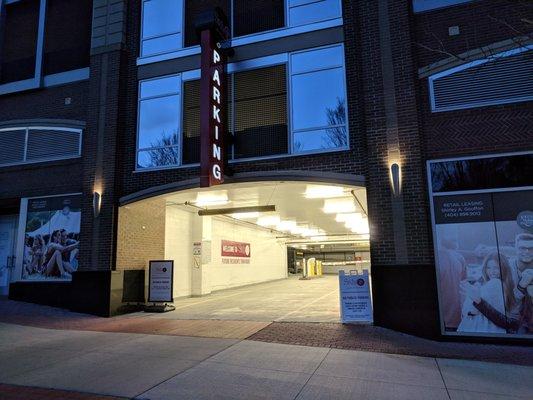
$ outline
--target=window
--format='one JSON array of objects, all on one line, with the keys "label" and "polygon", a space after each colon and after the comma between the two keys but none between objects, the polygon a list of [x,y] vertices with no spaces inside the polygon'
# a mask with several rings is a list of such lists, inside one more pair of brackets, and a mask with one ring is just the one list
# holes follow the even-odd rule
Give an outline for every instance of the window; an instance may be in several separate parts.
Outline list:
[{"label": "window", "polygon": [[[230,64],[228,82],[228,128],[233,140],[228,145],[228,156],[231,161],[284,155],[344,150],[349,146],[347,125],[343,46],[335,45],[303,52],[276,55],[246,62],[246,70],[239,70],[239,64]],[[192,71],[179,75],[168,76],[140,82],[137,169],[168,167],[195,164],[200,162],[200,88],[197,71]]]},{"label": "window", "polygon": [[297,153],[336,148],[348,148],[346,108],[345,81],[343,49],[342,45],[315,50],[291,54],[291,84],[293,145],[292,152]]},{"label": "window", "polygon": [[438,112],[528,101],[533,100],[533,45],[493,55],[489,58],[475,61],[432,75],[428,80],[432,112]]},{"label": "window", "polygon": [[90,49],[92,0],[69,1],[65,0],[4,0],[3,19],[0,48],[0,94],[36,88],[53,84],[59,84],[89,78],[88,72]]},{"label": "window", "polygon": [[233,123],[234,145],[233,151],[234,159],[257,157],[263,157],[272,155],[287,154],[288,150],[287,103],[286,70],[285,64],[276,66],[241,72],[234,74],[234,97],[233,101],[234,107]]},{"label": "window", "polygon": [[157,54],[163,52],[176,50],[181,48],[182,36],[181,28],[182,14],[182,6],[181,1],[173,0],[147,0],[143,2],[143,17],[142,32],[141,55],[146,56]]},{"label": "window", "polygon": [[39,126],[32,126],[28,127],[16,127],[0,128],[0,166],[46,161],[80,157],[81,153],[81,129],[71,128]]},{"label": "window", "polygon": [[92,5],[92,0],[86,0],[67,1],[63,0],[47,0],[47,7],[44,43],[43,74],[46,75],[84,68],[90,65],[90,41]]},{"label": "window", "polygon": [[289,20],[290,26],[297,26],[311,23],[335,18],[342,15],[341,4],[338,0],[288,0],[289,4]]},{"label": "window", "polygon": [[199,39],[195,31],[195,20],[203,12],[219,6],[228,17],[231,34],[233,38],[306,25],[338,19],[342,16],[341,0],[143,0],[141,49],[140,56],[145,57],[159,56],[170,53],[199,44]]},{"label": "window", "polygon": [[180,148],[179,139],[181,120],[181,79],[178,75],[140,82],[137,147],[138,151],[137,158],[137,167],[142,168],[150,168],[180,164]]},{"label": "window", "polygon": [[473,0],[413,0],[413,10],[415,13],[419,12],[428,11],[435,9],[452,6],[455,5],[472,1]]},{"label": "window", "polygon": [[33,78],[35,74],[37,41],[39,21],[39,0],[32,0],[30,1],[22,1],[4,5],[5,21],[3,31],[3,41],[1,49],[0,84],[11,82],[24,80]]},{"label": "window", "polygon": [[[185,6],[185,34],[184,47],[188,47],[201,44],[195,29],[195,22],[198,16],[205,12],[217,7],[221,8],[226,16],[230,18],[230,0],[184,0]],[[231,21],[229,20],[228,22],[231,28]]]}]

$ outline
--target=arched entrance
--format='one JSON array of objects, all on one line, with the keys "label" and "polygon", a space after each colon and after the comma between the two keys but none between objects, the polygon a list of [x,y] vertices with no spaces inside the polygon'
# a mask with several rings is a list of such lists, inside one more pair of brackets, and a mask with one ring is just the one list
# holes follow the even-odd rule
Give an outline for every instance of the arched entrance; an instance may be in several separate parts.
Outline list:
[{"label": "arched entrance", "polygon": [[370,270],[369,236],[365,188],[360,180],[337,174],[321,175],[320,179],[311,175],[277,172],[275,176],[257,174],[235,177],[231,182],[211,188],[199,188],[193,180],[171,187],[154,188],[122,199],[119,215],[116,268],[121,269],[146,269],[150,260],[174,260],[173,298],[176,309],[172,316],[182,319],[222,319],[237,320],[339,322],[339,300],[337,275],[339,270]]}]

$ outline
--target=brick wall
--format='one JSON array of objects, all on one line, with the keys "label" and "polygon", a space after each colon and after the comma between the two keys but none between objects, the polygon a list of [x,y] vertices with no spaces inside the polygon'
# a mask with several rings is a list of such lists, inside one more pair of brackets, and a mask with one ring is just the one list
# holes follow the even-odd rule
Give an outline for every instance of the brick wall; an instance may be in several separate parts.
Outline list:
[{"label": "brick wall", "polygon": [[[414,27],[415,35],[413,43],[417,52],[419,67],[425,66],[442,59],[497,42],[531,33],[531,24],[524,20],[531,19],[531,2],[527,0],[479,0],[453,6],[416,14]],[[456,36],[449,36],[448,28],[452,26],[459,26],[460,34]]]},{"label": "brick wall", "polygon": [[[89,83],[85,81],[56,87],[0,96],[0,122],[29,119],[63,119],[87,121],[87,95]],[[77,192],[81,192],[81,159],[74,159],[6,167],[0,167],[0,198],[24,197]],[[65,106],[65,98],[71,98],[71,103]],[[85,129],[83,135],[88,134]]]},{"label": "brick wall", "polygon": [[165,257],[165,199],[151,199],[145,201],[123,207],[119,210],[118,221],[116,269],[143,269],[147,267],[149,260],[163,260]]},{"label": "brick wall", "polygon": [[[533,149],[533,109],[530,103],[520,103],[435,113],[430,110],[427,79],[416,79],[418,88],[419,106],[423,144],[428,159],[480,154],[528,150]],[[415,36],[413,44],[416,50],[418,68],[484,46],[510,39],[526,33],[531,34],[531,25],[524,21],[531,12],[531,3],[526,1],[502,0],[482,0],[420,14],[414,16],[414,28]],[[449,26],[459,26],[460,34],[456,36],[448,36]],[[420,43],[435,50],[445,49],[446,52],[432,51],[422,48]]]}]

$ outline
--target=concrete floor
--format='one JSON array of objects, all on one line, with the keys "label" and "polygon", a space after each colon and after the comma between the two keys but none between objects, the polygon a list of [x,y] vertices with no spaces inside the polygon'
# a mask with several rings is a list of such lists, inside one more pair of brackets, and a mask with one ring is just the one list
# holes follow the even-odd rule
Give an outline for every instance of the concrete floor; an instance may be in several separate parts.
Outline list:
[{"label": "concrete floor", "polygon": [[295,276],[285,279],[216,292],[206,296],[197,298],[185,298],[174,300],[175,311],[162,314],[152,314],[157,318],[206,320],[210,319],[271,322],[276,321],[334,322],[340,322],[338,277],[334,275],[324,275],[323,277],[307,280],[300,280]]},{"label": "concrete floor", "polygon": [[448,359],[397,355],[259,342],[174,336],[97,332],[54,330],[0,323],[0,383],[6,384],[67,390],[148,400],[212,400],[216,399],[343,400],[359,399],[378,400],[476,400],[533,399],[533,367]]}]

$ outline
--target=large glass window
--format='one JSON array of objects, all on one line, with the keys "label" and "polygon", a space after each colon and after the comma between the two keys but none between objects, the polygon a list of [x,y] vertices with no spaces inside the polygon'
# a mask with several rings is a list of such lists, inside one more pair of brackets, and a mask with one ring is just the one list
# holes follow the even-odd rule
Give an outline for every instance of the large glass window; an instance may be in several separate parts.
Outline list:
[{"label": "large glass window", "polygon": [[150,168],[180,164],[180,138],[181,104],[180,100],[181,84],[181,76],[168,77],[141,82],[140,86],[137,149],[138,149],[137,164],[139,168]]},{"label": "large glass window", "polygon": [[[231,73],[228,78],[228,116],[227,127],[232,140],[228,140],[228,155],[231,160],[237,160],[303,153],[315,153],[327,150],[348,150],[348,138],[343,51],[342,44],[308,51],[278,55],[275,59],[264,61],[251,60],[247,65],[256,64],[255,68]],[[169,76],[140,82],[138,150],[137,169],[195,164],[200,162],[200,81],[178,76]],[[236,69],[230,65],[230,70]]]},{"label": "large glass window", "polygon": [[91,27],[92,1],[88,0],[67,1],[63,0],[47,0],[47,4],[44,45],[43,72],[45,75],[58,73],[88,67],[90,62],[90,49]]},{"label": "large glass window", "polygon": [[234,139],[234,159],[256,157],[261,157],[279,154],[286,154],[288,150],[286,67],[284,65],[275,66],[242,72],[234,74],[234,115],[233,119]]},{"label": "large glass window", "polygon": [[290,26],[297,26],[330,19],[336,18],[342,15],[341,2],[337,0],[289,0],[289,20]]},{"label": "large glass window", "polygon": [[176,50],[182,47],[182,36],[181,31],[183,6],[180,0],[144,0],[143,5],[142,40],[141,45],[141,56],[148,56],[170,51]]},{"label": "large glass window", "polygon": [[335,46],[317,50],[296,53],[291,56],[291,94],[293,141],[292,152],[297,153],[327,149],[348,148],[346,104],[345,75],[343,63],[343,46]]},{"label": "large glass window", "polygon": [[[92,0],[71,1],[67,0],[15,0],[3,5],[1,18],[0,31],[0,94],[38,88],[44,85],[64,83],[88,78],[88,70],[90,59]],[[50,75],[56,75],[50,80],[45,79]]]},{"label": "large glass window", "polygon": [[0,83],[4,83],[18,81],[33,78],[35,74],[36,54],[39,19],[39,10],[40,4],[39,0],[26,0],[5,5],[4,13],[5,13],[4,19],[3,40],[0,47]]},{"label": "large glass window", "polygon": [[180,49],[198,45],[199,39],[195,30],[195,21],[200,14],[215,7],[220,7],[227,16],[231,34],[233,38],[286,28],[297,27],[309,24],[336,19],[342,17],[341,0],[143,0],[142,34],[141,43],[141,57],[149,57],[174,52]]}]

